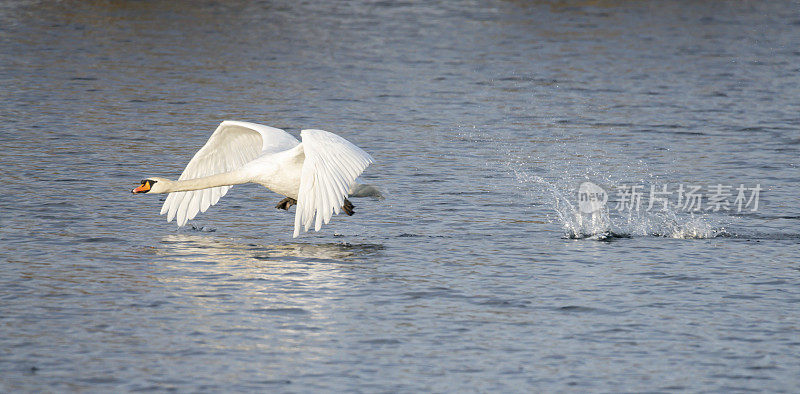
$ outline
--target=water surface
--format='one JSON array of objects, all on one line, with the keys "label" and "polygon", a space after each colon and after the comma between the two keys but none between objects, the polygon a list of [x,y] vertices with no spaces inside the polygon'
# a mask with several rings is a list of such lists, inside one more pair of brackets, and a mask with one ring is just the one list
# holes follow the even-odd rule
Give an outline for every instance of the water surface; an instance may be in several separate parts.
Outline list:
[{"label": "water surface", "polygon": [[[796,2],[681,2],[677,4],[612,2],[326,2],[319,4],[240,2],[65,2],[7,2],[0,6],[0,157],[3,185],[0,195],[0,391],[489,391],[795,391],[800,383],[799,194],[800,120],[800,16]],[[287,129],[323,128],[340,134],[372,154],[376,161],[363,178],[388,192],[385,200],[358,199],[353,217],[336,216],[322,231],[291,239],[293,215],[272,208],[282,197],[254,185],[235,186],[221,202],[180,230],[159,216],[160,198],[128,193],[138,180],[151,175],[175,177],[223,119],[253,121]],[[628,215],[613,212],[593,220],[576,209],[578,185],[588,180],[611,190],[618,185],[763,185],[757,212],[686,212],[679,209]]]}]

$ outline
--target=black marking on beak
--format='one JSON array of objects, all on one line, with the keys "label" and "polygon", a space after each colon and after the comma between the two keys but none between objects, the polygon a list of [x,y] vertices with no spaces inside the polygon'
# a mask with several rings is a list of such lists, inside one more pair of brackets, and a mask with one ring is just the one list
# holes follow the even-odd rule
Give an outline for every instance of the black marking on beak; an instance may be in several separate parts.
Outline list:
[{"label": "black marking on beak", "polygon": [[131,193],[137,194],[148,193],[151,189],[153,184],[157,182],[158,181],[147,179],[145,179],[141,181],[141,185],[131,190]]}]

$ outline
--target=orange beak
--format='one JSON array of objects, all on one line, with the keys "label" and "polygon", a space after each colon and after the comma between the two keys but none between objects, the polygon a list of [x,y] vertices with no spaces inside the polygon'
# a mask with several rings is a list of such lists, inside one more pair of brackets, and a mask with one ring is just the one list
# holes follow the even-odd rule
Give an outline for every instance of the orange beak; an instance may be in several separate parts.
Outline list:
[{"label": "orange beak", "polygon": [[139,186],[135,188],[130,192],[134,193],[145,193],[151,189],[150,182],[144,182]]}]

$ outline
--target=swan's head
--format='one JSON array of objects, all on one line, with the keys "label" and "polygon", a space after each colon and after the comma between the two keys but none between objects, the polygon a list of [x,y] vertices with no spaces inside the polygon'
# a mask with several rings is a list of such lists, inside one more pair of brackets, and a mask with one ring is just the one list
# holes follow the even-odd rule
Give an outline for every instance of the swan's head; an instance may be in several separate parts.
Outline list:
[{"label": "swan's head", "polygon": [[135,194],[146,193],[161,193],[165,192],[167,184],[169,180],[161,178],[152,177],[147,179],[143,179],[138,187],[137,187],[130,191]]}]

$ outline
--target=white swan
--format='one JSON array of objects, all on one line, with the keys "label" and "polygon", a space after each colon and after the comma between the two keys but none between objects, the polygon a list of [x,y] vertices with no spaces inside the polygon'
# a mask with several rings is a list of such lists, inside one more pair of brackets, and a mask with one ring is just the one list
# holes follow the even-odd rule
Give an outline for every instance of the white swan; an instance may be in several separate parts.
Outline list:
[{"label": "white swan", "polygon": [[283,130],[263,125],[238,121],[223,121],[200,150],[195,154],[177,181],[156,177],[150,177],[141,181],[141,185],[133,189],[131,193],[169,193],[159,214],[167,214],[167,222],[177,218],[177,226],[182,226],[200,212],[204,212],[226,194],[233,184],[258,183],[277,193],[287,197],[276,206],[287,210],[292,205],[297,204],[293,237],[297,237],[301,231],[307,231],[313,223],[315,231],[319,231],[323,223],[327,224],[334,213],[338,214],[342,209],[351,216],[353,205],[345,198],[350,194],[380,193],[373,187],[359,184],[354,181],[373,161],[371,156],[343,138],[322,130],[301,130],[302,143]]}]

